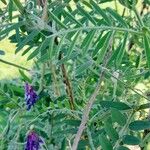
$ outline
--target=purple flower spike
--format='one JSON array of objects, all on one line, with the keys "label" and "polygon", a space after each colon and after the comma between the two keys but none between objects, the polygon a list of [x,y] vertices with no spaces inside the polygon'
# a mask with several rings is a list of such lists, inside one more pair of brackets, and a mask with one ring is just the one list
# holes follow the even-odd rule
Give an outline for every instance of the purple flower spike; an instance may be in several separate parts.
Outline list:
[{"label": "purple flower spike", "polygon": [[25,97],[27,108],[27,110],[30,110],[31,109],[31,105],[32,107],[36,102],[38,99],[38,97],[32,86],[27,83],[25,85]]},{"label": "purple flower spike", "polygon": [[43,142],[39,136],[33,131],[32,131],[28,134],[27,138],[27,142],[26,145],[25,150],[39,150],[40,148],[40,144],[43,143]]}]

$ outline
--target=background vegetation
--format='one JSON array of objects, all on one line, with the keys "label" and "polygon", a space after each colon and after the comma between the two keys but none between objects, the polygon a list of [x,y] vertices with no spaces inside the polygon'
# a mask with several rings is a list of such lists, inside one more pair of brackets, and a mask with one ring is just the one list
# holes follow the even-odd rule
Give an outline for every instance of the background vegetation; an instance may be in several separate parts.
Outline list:
[{"label": "background vegetation", "polygon": [[[98,149],[107,150],[128,150],[130,145],[135,145],[144,150],[149,150],[150,132],[149,134],[150,123],[149,110],[150,106],[149,99],[150,53],[150,25],[149,0],[55,0],[27,0],[23,1],[15,0],[1,0],[0,17],[0,80],[0,149],[5,150],[19,150],[24,149],[28,134],[32,131],[36,132],[42,140],[41,149],[52,150],[65,149],[80,150],[89,149],[94,150]],[[30,84],[36,92],[38,96],[38,100],[30,110],[27,110],[24,87],[26,83]],[[12,69],[8,70],[11,65]],[[9,41],[12,43],[10,47]],[[14,68],[18,69],[14,72]],[[16,71],[18,72],[16,77]]]}]

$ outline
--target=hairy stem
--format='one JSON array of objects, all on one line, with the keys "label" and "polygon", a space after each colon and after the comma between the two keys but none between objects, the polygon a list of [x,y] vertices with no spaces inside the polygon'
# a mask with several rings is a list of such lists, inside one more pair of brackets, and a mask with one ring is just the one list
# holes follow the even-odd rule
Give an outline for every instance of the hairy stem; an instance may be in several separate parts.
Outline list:
[{"label": "hairy stem", "polygon": [[[73,111],[75,108],[74,101],[73,92],[70,80],[69,80],[66,69],[64,64],[62,64],[61,67],[62,72],[64,81],[64,83],[66,86],[66,93],[68,94],[70,107]],[[63,57],[61,52],[60,51],[59,57],[60,61],[62,58]]]},{"label": "hairy stem", "polygon": [[[95,89],[93,93],[87,102],[87,103],[83,111],[83,115],[82,116],[81,122],[76,135],[75,136],[74,142],[73,143],[72,150],[76,150],[78,146],[78,144],[80,140],[82,134],[84,130],[89,119],[89,114],[91,110],[92,106],[96,99],[97,95],[98,95],[101,88],[101,84],[103,80],[104,74],[105,73],[103,68],[102,70],[101,68],[101,71],[99,75],[99,80]],[[112,36],[109,44],[109,48],[108,48],[109,50],[107,54],[106,53],[105,58],[103,64],[104,68],[107,64],[109,59],[112,52],[112,44],[113,36]],[[115,32],[114,31],[112,35],[114,35]]]},{"label": "hairy stem", "polygon": [[102,71],[99,77],[99,80],[97,85],[93,93],[88,101],[88,103],[87,103],[83,112],[83,114],[82,118],[81,123],[78,130],[73,143],[72,150],[76,150],[78,146],[79,141],[84,129],[85,129],[86,124],[89,118],[89,114],[93,104],[97,96],[98,95],[101,88],[101,84],[103,80],[102,80],[104,73],[104,71]]}]

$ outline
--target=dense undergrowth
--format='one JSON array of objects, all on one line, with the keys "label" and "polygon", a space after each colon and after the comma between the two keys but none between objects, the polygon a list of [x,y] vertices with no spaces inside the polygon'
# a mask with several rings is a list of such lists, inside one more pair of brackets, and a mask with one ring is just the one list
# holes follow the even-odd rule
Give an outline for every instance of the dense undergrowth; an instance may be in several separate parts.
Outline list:
[{"label": "dense undergrowth", "polygon": [[[150,126],[149,109],[150,107],[148,86],[150,71],[150,25],[149,0],[64,0],[28,0],[24,1],[14,0],[1,0],[5,7],[0,10],[0,39],[8,38],[11,42],[16,43],[16,47],[15,54],[20,53],[22,56],[27,55],[27,61],[32,60],[34,63],[32,68],[27,68],[1,58],[1,55],[5,53],[0,49],[0,62],[18,68],[20,74],[19,78],[0,82],[0,149],[5,150],[20,150],[24,149],[29,150],[35,149],[56,150],[62,150],[69,149],[76,150],[89,149],[94,150],[98,149],[107,150],[129,150],[128,145],[138,145],[143,149],[148,150],[148,146],[150,139],[150,135],[149,130]],[[140,83],[145,84],[145,90],[140,90],[140,87],[136,88]]]}]

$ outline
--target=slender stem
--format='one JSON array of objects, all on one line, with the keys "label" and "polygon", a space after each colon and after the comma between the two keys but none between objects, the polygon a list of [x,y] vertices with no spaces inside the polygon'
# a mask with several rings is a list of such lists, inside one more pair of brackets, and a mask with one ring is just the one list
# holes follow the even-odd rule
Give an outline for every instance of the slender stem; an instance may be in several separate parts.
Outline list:
[{"label": "slender stem", "polygon": [[77,31],[84,30],[94,30],[95,29],[100,31],[101,29],[101,31],[108,30],[116,31],[121,32],[127,32],[140,35],[143,35],[143,33],[139,31],[134,30],[126,28],[122,28],[109,26],[94,26],[92,27],[82,27],[71,29],[63,30],[59,30],[61,31],[56,32],[53,34],[49,36],[48,35],[48,39],[50,37],[55,37],[59,35],[65,35],[65,34]]},{"label": "slender stem", "polygon": [[96,150],[94,146],[93,140],[91,134],[91,133],[88,127],[87,128],[87,133],[90,145],[91,149],[92,150]]},{"label": "slender stem", "polygon": [[[72,150],[77,150],[78,144],[80,139],[83,132],[86,127],[86,125],[89,119],[89,114],[92,108],[92,106],[96,99],[97,95],[98,95],[101,88],[101,84],[103,80],[104,76],[104,70],[102,69],[99,75],[99,80],[95,89],[91,96],[87,102],[87,103],[83,111],[83,113],[82,117],[81,122],[76,135],[75,134],[75,138],[72,146]],[[109,59],[112,52],[112,42],[113,36],[112,36],[112,37],[109,42],[109,50],[107,54],[105,56],[103,64],[104,68],[107,64]],[[113,32],[113,34],[111,34],[114,35],[115,32]]]},{"label": "slender stem", "polygon": [[16,64],[6,61],[2,59],[0,59],[0,62],[4,63],[8,65],[10,65],[14,67],[28,71],[32,71],[30,70],[29,69]]},{"label": "slender stem", "polygon": [[78,145],[79,141],[84,129],[85,129],[86,125],[87,122],[89,118],[89,114],[93,104],[97,96],[98,95],[101,88],[101,84],[103,80],[101,79],[103,79],[104,71],[102,71],[99,78],[99,82],[98,82],[96,87],[93,93],[88,101],[87,105],[86,105],[84,110],[83,113],[81,123],[79,127],[73,143],[72,150],[77,150]]},{"label": "slender stem", "polygon": [[115,77],[108,69],[103,67],[103,68],[106,72],[106,73],[110,75],[114,78],[118,80],[116,81],[119,81],[121,83],[127,88],[131,90],[140,96],[149,101],[150,101],[150,99],[147,97],[141,94],[135,89],[131,87],[118,78]]},{"label": "slender stem", "polygon": [[[75,108],[74,99],[73,95],[73,91],[72,88],[71,83],[67,74],[67,72],[64,64],[62,64],[61,67],[62,72],[64,81],[64,83],[66,86],[66,92],[68,95],[69,97],[69,101],[70,107],[73,111]],[[59,60],[61,60],[63,56],[62,55],[61,51],[59,55]]]},{"label": "slender stem", "polygon": [[42,64],[41,75],[40,82],[39,89],[37,93],[39,94],[43,89],[44,85],[44,77],[46,66],[46,64],[44,63]]},{"label": "slender stem", "polygon": [[56,71],[55,67],[50,61],[49,63],[50,71],[51,71],[53,79],[55,92],[58,97],[60,96],[60,91],[58,85],[57,76],[55,71]]},{"label": "slender stem", "polygon": [[[114,78],[118,81],[126,87],[124,88],[127,88],[131,90],[135,93],[147,100],[150,101],[150,99],[144,95],[140,94],[137,90],[137,89],[130,87],[129,85],[125,83],[121,80],[113,75],[109,70],[108,68],[107,70],[107,68],[100,65],[97,65],[95,61],[93,61],[94,64],[102,69],[104,69],[106,74],[109,75]],[[91,71],[97,75],[99,75],[97,71],[96,71],[91,68],[89,68]],[[89,58],[88,57],[88,59],[89,59]],[[91,60],[91,59],[90,58],[90,60]]]},{"label": "slender stem", "polygon": [[[44,84],[44,77],[46,66],[46,65],[44,62],[42,65],[41,76],[40,80],[40,84],[38,92],[39,93],[43,90]],[[41,18],[43,21],[47,21],[47,0],[44,0],[46,1],[42,3],[41,6],[45,6],[43,8],[43,13]]]}]

